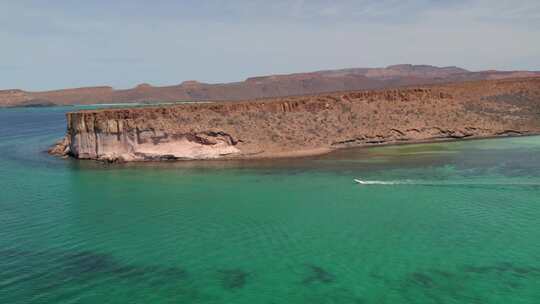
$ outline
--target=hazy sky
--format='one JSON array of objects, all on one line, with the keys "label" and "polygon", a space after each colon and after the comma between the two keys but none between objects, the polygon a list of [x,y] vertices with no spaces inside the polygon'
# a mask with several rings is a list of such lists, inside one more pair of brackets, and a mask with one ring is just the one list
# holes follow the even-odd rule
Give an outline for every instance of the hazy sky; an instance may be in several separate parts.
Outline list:
[{"label": "hazy sky", "polygon": [[454,65],[474,70],[485,69],[519,69],[540,70],[540,0],[459,0],[455,1],[429,0],[283,1],[277,0],[251,1],[99,1],[20,1],[0,0],[0,89],[17,88],[37,90],[98,85],[111,85],[117,88],[127,88],[143,82],[159,85],[175,84],[191,79],[207,82],[226,82],[242,80],[250,76],[352,67],[374,67],[402,63],[442,65]]}]

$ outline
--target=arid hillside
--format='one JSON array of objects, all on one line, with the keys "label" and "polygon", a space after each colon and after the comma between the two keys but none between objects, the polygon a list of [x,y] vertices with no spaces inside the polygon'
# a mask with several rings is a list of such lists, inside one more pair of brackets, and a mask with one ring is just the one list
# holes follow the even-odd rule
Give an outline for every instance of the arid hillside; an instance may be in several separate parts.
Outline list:
[{"label": "arid hillside", "polygon": [[191,101],[240,100],[303,95],[343,91],[390,88],[414,85],[434,84],[478,80],[483,80],[540,76],[540,72],[514,71],[505,72],[501,71],[492,71],[472,72],[456,67],[437,67],[425,65],[396,65],[383,68],[359,68],[323,71],[285,75],[278,75],[249,78],[242,82],[219,84],[210,84],[193,81],[186,81],[178,85],[159,87],[143,84],[127,90],[116,90],[108,86],[70,89],[41,92],[31,92],[20,90],[6,90],[0,91],[0,106],[37,106],[83,104],[139,102],[150,103],[184,101]]},{"label": "arid hillside", "polygon": [[67,114],[68,122],[66,137],[50,151],[55,154],[72,156],[84,159],[97,159],[110,161],[274,157],[322,153],[343,147],[437,140],[535,134],[540,134],[540,78],[513,79],[473,81],[460,83],[365,91],[354,91],[316,95],[231,102],[224,102],[79,111]]}]

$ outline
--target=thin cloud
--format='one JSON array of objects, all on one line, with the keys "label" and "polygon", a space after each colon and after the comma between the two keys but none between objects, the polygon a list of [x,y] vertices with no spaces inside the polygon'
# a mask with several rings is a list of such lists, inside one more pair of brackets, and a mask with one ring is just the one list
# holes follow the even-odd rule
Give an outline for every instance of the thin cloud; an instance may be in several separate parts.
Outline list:
[{"label": "thin cloud", "polygon": [[108,84],[120,88],[131,87],[144,81],[158,85],[176,84],[189,78],[207,82],[225,82],[242,80],[249,76],[325,69],[370,66],[383,66],[400,63],[410,63],[460,66],[471,70],[492,69],[540,69],[540,20],[540,2],[529,0],[520,1],[472,0],[445,1],[431,0],[399,1],[395,0],[293,1],[155,1],[132,0],[128,1],[56,1],[48,3],[33,1],[0,3],[0,38],[3,42],[0,60],[0,66],[18,66],[15,70],[0,75],[0,88],[48,89],[79,86]]}]

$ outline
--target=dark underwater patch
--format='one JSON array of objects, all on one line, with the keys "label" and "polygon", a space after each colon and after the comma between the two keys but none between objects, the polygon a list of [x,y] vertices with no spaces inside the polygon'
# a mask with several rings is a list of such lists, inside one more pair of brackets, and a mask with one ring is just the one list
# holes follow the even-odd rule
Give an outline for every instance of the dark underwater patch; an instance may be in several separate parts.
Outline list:
[{"label": "dark underwater patch", "polygon": [[168,284],[175,284],[181,280],[185,280],[189,274],[182,268],[170,266],[141,265],[124,263],[110,254],[91,251],[70,251],[66,252],[46,251],[4,250],[0,252],[0,259],[13,261],[3,270],[18,273],[29,270],[33,282],[37,284],[35,287],[35,291],[59,288],[70,282],[85,282],[109,277],[129,281],[134,283],[152,286],[162,286]]},{"label": "dark underwater patch", "polygon": [[[477,294],[473,287],[477,281],[488,282],[499,292],[506,294],[513,294],[525,284],[538,280],[540,276],[540,268],[533,266],[518,266],[509,262],[502,262],[484,265],[462,265],[451,271],[450,270],[432,269],[412,272],[407,274],[398,280],[385,282],[389,289],[395,288],[403,298],[412,303],[417,303],[423,299],[427,300],[434,303],[447,303],[447,301],[461,303],[486,303],[486,298]],[[380,279],[380,275],[370,276],[375,279]]]},{"label": "dark underwater patch", "polygon": [[415,284],[425,288],[432,288],[436,286],[435,282],[433,278],[427,274],[419,272],[410,273],[409,280]]},{"label": "dark underwater patch", "polygon": [[233,269],[219,270],[219,277],[223,288],[230,290],[235,289],[239,289],[244,287],[250,274],[247,272],[237,268],[238,269]]},{"label": "dark underwater patch", "polygon": [[309,264],[306,266],[310,269],[310,274],[303,279],[302,283],[306,285],[318,282],[318,283],[322,283],[326,284],[333,283],[335,280],[335,275],[332,274],[327,271],[323,268],[319,266]]},{"label": "dark underwater patch", "polygon": [[112,255],[99,253],[88,251],[71,253],[62,258],[63,271],[76,275],[92,274],[110,272],[114,272],[115,269],[123,267],[122,265],[114,259]]}]

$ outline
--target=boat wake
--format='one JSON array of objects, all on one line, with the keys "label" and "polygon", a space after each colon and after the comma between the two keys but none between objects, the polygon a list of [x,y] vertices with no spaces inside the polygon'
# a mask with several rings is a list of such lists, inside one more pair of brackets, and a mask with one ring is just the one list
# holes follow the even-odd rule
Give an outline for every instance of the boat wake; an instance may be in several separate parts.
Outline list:
[{"label": "boat wake", "polygon": [[366,185],[390,185],[403,184],[407,184],[411,182],[409,181],[386,181],[370,180],[366,180],[354,179],[355,182],[359,184]]},{"label": "boat wake", "polygon": [[395,180],[391,181],[371,180],[366,180],[354,179],[354,182],[361,185],[418,185],[422,186],[445,187],[503,187],[505,186],[540,187],[540,183],[534,182],[473,182],[453,182],[449,181],[433,182],[425,182],[416,180]]}]

